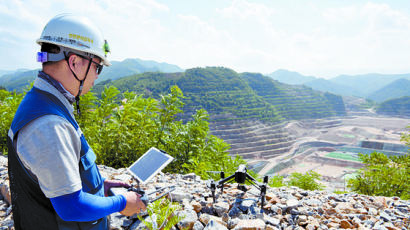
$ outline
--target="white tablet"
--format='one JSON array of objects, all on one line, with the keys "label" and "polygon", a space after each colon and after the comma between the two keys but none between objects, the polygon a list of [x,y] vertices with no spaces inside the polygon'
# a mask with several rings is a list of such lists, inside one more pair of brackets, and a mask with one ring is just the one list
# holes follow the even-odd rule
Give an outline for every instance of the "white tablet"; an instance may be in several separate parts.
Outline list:
[{"label": "white tablet", "polygon": [[127,169],[130,173],[138,179],[140,183],[146,183],[151,179],[160,171],[171,162],[174,158],[164,152],[159,150],[154,147],[152,147],[143,155]]}]

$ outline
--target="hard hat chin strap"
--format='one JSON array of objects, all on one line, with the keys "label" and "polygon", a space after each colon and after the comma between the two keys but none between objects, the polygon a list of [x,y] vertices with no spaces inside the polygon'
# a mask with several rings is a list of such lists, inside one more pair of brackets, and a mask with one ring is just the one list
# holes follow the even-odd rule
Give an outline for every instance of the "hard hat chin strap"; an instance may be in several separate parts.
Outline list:
[{"label": "hard hat chin strap", "polygon": [[71,68],[69,62],[69,56],[64,52],[65,59],[67,63],[70,70],[74,76],[76,80],[80,82],[78,94],[75,97],[77,110],[77,114],[80,116],[81,116],[80,105],[79,106],[80,96],[81,94],[83,89],[83,85],[85,81],[89,71],[92,61],[90,58],[89,62],[85,76],[83,80],[80,80],[75,73]]}]

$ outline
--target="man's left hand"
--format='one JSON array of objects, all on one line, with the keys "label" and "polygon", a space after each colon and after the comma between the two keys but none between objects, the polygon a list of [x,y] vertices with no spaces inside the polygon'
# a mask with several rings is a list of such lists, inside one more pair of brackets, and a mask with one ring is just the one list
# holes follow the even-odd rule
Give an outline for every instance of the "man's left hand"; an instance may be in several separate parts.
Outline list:
[{"label": "man's left hand", "polygon": [[115,187],[122,187],[129,188],[130,186],[130,184],[117,180],[104,180],[104,192],[105,196],[108,196],[108,192],[110,188]]}]

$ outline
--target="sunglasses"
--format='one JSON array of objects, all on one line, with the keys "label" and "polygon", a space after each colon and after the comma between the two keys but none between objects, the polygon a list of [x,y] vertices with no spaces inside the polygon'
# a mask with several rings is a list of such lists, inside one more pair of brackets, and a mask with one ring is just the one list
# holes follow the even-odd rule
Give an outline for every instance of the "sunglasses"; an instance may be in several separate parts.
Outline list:
[{"label": "sunglasses", "polygon": [[91,59],[89,59],[90,61],[96,65],[96,70],[98,76],[102,71],[103,67],[103,65],[96,62]]},{"label": "sunglasses", "polygon": [[88,58],[78,54],[75,54],[78,56],[82,58],[90,61],[96,65],[96,72],[98,76],[102,71],[103,67],[103,65],[98,63],[94,61],[90,58]]}]

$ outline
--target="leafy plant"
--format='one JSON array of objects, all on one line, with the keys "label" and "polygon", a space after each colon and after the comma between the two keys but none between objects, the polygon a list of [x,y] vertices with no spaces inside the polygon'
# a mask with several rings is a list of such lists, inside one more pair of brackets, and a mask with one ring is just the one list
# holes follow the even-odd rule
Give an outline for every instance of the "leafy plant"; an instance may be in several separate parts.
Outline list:
[{"label": "leafy plant", "polygon": [[183,209],[179,204],[174,202],[172,204],[167,198],[162,198],[152,203],[147,207],[147,211],[149,216],[145,218],[138,216],[138,219],[144,223],[147,227],[149,229],[157,230],[162,229],[166,230],[170,229],[174,226],[180,221],[184,218],[184,216],[176,215],[177,211]]},{"label": "leafy plant", "polygon": [[325,187],[323,185],[317,182],[316,181],[316,180],[320,180],[320,174],[317,173],[311,170],[304,174],[295,172],[290,175],[290,180],[288,181],[288,185],[291,186],[296,186],[303,189],[308,190],[321,190]]},{"label": "leafy plant", "polygon": [[286,185],[283,180],[283,176],[276,175],[272,177],[269,180],[268,185],[271,187],[282,187]]},{"label": "leafy plant", "polygon": [[354,178],[351,178],[348,182],[348,187],[352,189],[352,191],[367,195],[388,196],[398,196],[404,199],[410,199],[410,155],[408,154],[401,156],[391,156],[389,157],[382,153],[374,152],[369,155],[363,154],[359,154],[359,157],[366,166],[358,171],[358,175]]},{"label": "leafy plant", "polygon": [[14,115],[17,110],[18,106],[22,100],[23,99],[23,95],[22,94],[18,94],[15,92],[11,92],[4,90],[0,89],[0,150],[3,154],[7,154],[7,139],[8,131],[11,125]]},{"label": "leafy plant", "polygon": [[152,98],[146,98],[133,92],[121,93],[116,87],[112,86],[105,88],[99,99],[92,94],[88,94],[81,99],[82,115],[77,118],[89,143],[98,156],[97,163],[117,168],[127,167],[152,146],[156,147],[165,151],[176,159],[164,171],[175,173],[188,173],[193,172],[205,179],[208,177],[206,171],[213,170],[222,170],[228,173],[233,173],[239,165],[246,162],[240,157],[232,158],[228,152],[230,146],[221,139],[210,134],[208,113],[202,109],[196,111],[189,120],[184,123],[176,118],[181,117],[184,96],[182,92],[177,86],[172,87],[167,95],[160,95],[160,101]]}]

